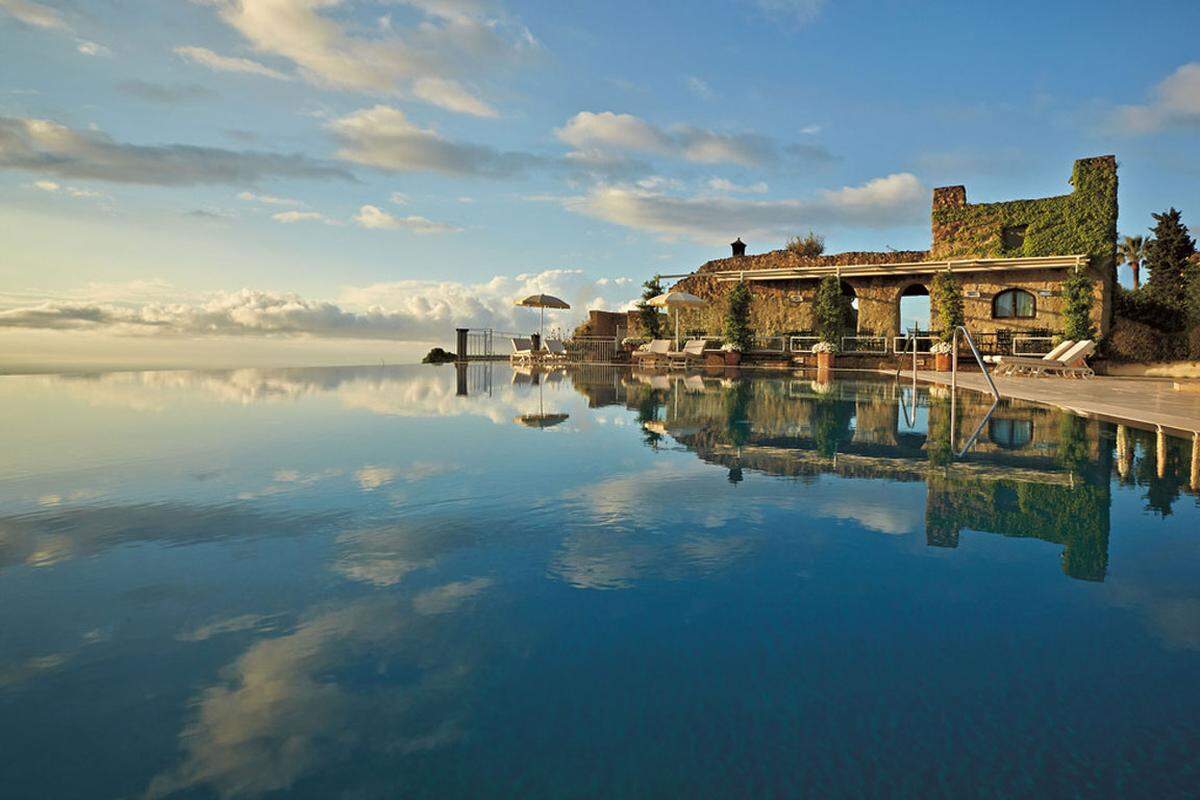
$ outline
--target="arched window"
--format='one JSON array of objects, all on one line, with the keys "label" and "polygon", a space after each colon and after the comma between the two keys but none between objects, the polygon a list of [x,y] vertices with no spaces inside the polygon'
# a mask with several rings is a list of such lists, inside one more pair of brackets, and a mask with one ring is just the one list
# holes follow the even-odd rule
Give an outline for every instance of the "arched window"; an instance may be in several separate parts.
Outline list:
[{"label": "arched window", "polygon": [[1036,314],[1036,307],[1034,295],[1029,292],[1019,289],[1008,289],[995,295],[993,302],[993,318],[999,319],[1018,318],[1033,318]]},{"label": "arched window", "polygon": [[1033,437],[1033,423],[1029,420],[1019,420],[1004,418],[994,418],[989,421],[989,439],[995,444],[1005,449],[1018,449],[1030,443]]}]

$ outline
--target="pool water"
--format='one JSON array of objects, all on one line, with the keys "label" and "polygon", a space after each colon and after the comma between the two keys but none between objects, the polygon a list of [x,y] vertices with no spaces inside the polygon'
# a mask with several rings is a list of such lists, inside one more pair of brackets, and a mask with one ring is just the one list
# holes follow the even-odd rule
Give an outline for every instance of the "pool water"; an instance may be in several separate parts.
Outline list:
[{"label": "pool water", "polygon": [[1200,779],[1200,465],[1190,442],[1014,401],[989,411],[990,398],[885,380],[816,381],[813,376],[664,375],[598,367],[545,372],[478,363],[470,366],[124,373],[0,378],[0,792],[5,798],[246,797],[374,798],[851,796],[998,797],[1194,796]]}]

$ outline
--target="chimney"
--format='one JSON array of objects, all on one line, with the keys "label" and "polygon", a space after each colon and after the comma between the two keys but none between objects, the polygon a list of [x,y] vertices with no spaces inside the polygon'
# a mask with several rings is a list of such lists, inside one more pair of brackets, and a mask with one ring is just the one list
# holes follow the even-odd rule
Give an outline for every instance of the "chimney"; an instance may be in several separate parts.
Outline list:
[{"label": "chimney", "polygon": [[746,249],[746,245],[739,237],[735,242],[731,243],[732,253],[733,257],[741,257],[745,255]]},{"label": "chimney", "polygon": [[951,186],[935,188],[933,192],[932,207],[934,211],[944,208],[964,207],[967,203],[965,186],[959,185],[957,186]]}]

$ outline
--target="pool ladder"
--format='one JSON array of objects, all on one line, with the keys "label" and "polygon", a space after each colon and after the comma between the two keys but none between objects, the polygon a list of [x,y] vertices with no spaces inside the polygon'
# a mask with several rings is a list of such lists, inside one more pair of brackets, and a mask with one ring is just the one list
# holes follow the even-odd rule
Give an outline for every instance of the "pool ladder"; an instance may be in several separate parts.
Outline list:
[{"label": "pool ladder", "polygon": [[[957,454],[957,458],[963,458],[974,443],[985,425],[990,419],[1002,397],[991,376],[986,363],[983,359],[969,331],[965,326],[959,325],[954,328],[952,333],[951,368],[951,409],[950,444],[953,451],[956,426],[957,373],[958,363],[958,340],[960,331],[968,344],[988,384],[994,399],[991,406],[963,447]],[[917,338],[914,331],[910,331],[908,339],[912,352],[912,390],[911,395],[912,415],[915,420],[917,389]],[[898,365],[895,377],[899,378],[902,367]]]}]

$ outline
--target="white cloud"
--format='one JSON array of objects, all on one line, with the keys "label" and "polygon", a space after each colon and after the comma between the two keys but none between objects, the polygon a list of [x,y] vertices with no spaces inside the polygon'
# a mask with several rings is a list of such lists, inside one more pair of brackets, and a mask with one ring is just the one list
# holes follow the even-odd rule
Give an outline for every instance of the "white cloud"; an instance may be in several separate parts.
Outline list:
[{"label": "white cloud", "polygon": [[409,196],[401,192],[392,192],[389,198],[391,203],[398,205],[407,205],[410,199]]},{"label": "white cloud", "polygon": [[822,130],[822,126],[814,124],[803,127],[800,129],[800,133],[807,135],[814,135],[819,134]]},{"label": "white cloud", "polygon": [[371,108],[362,109],[328,123],[327,127],[342,144],[337,156],[349,161],[391,171],[428,171],[459,175],[476,175],[490,177],[504,177],[521,172],[542,161],[530,154],[502,152],[488,146],[450,141],[431,128],[422,128],[410,121],[402,111],[385,105],[377,105]]},{"label": "white cloud", "polygon": [[685,83],[689,91],[701,100],[710,101],[715,99],[715,93],[706,81],[696,76],[686,76]]},{"label": "white cloud", "polygon": [[428,77],[419,79],[413,83],[413,95],[419,99],[431,104],[450,111],[481,117],[497,117],[498,111],[469,92],[457,81],[444,78]]},{"label": "white cloud", "polygon": [[96,57],[97,56],[106,56],[111,55],[111,51],[106,46],[90,41],[80,41],[77,46],[77,51],[84,55]]},{"label": "white cloud", "polygon": [[29,185],[32,187],[45,192],[56,193],[60,192],[74,198],[83,199],[91,199],[108,198],[109,196],[104,193],[89,189],[73,186],[64,186],[56,182],[47,180],[38,180]]},{"label": "white cloud", "polygon": [[273,214],[272,219],[279,222],[287,224],[315,221],[330,224],[335,223],[322,213],[314,211],[305,211],[291,210]]},{"label": "white cloud", "polygon": [[174,52],[182,58],[215,71],[251,74],[278,80],[291,80],[290,76],[256,61],[240,57],[222,56],[209,49],[195,46],[181,46],[174,48]]},{"label": "white cloud", "polygon": [[59,11],[48,6],[29,0],[0,0],[0,9],[6,12],[18,20],[29,25],[46,29],[70,30]]},{"label": "white cloud", "polygon": [[356,35],[327,13],[343,5],[342,0],[295,0],[285,3],[274,0],[209,0],[223,20],[239,32],[256,50],[291,60],[306,80],[324,88],[406,94],[449,110],[480,116],[495,116],[495,111],[456,81],[470,75],[486,76],[499,69],[520,62],[526,53],[537,49],[537,43],[527,29],[505,19],[485,14],[481,3],[438,0],[401,0],[421,16],[416,24],[399,33],[391,30],[398,25],[392,18],[371,37]]},{"label": "white cloud", "polygon": [[[557,138],[577,149],[569,157],[587,161],[595,161],[606,155],[622,152],[636,152],[677,158],[698,163],[730,163],[751,167],[773,163],[781,157],[778,146],[770,138],[750,133],[725,133],[689,126],[673,126],[665,130],[631,114],[583,111],[578,113],[554,133]],[[795,155],[808,155],[796,150]]]},{"label": "white cloud", "polygon": [[1146,134],[1172,127],[1200,127],[1200,62],[1191,62],[1181,66],[1154,88],[1150,102],[1140,105],[1119,106],[1114,114],[1114,124],[1121,131],[1132,134]]},{"label": "white cloud", "polygon": [[624,226],[670,237],[680,236],[704,243],[723,243],[736,235],[780,236],[809,227],[835,227],[879,228],[918,223],[926,213],[927,191],[913,174],[899,173],[872,180],[861,186],[822,191],[811,199],[757,200],[715,196],[679,196],[627,186],[597,186],[585,195],[565,199],[564,204],[569,210]]},{"label": "white cloud", "polygon": [[369,229],[406,229],[418,234],[460,233],[462,229],[449,224],[432,221],[422,216],[412,215],[404,217],[397,217],[373,205],[363,205],[353,220],[360,226]]},{"label": "white cloud", "polygon": [[243,191],[236,196],[243,201],[262,203],[267,205],[296,207],[305,205],[300,201],[289,198],[258,194],[248,191]]},{"label": "white cloud", "polygon": [[52,330],[98,332],[141,337],[274,337],[307,336],[328,339],[365,339],[420,342],[445,341],[456,326],[521,331],[536,321],[536,314],[514,305],[517,299],[542,291],[565,299],[573,309],[547,311],[547,327],[572,328],[585,318],[587,308],[618,308],[628,300],[628,288],[602,284],[577,269],[551,269],[536,273],[497,277],[476,284],[448,281],[408,280],[344,288],[335,302],[309,299],[295,294],[250,290],[184,298],[158,282],[126,288],[95,286],[70,297],[38,300],[25,296],[0,296],[0,329]]},{"label": "white cloud", "polygon": [[768,184],[762,181],[746,185],[741,185],[726,179],[714,177],[707,182],[708,188],[716,192],[736,194],[766,194],[769,190]]},{"label": "white cloud", "polygon": [[227,183],[250,183],[267,177],[352,178],[344,169],[312,160],[302,155],[244,151],[181,144],[141,145],[119,142],[98,131],[72,129],[51,120],[0,116],[0,168],[30,171],[61,177],[153,185],[193,185]]}]

